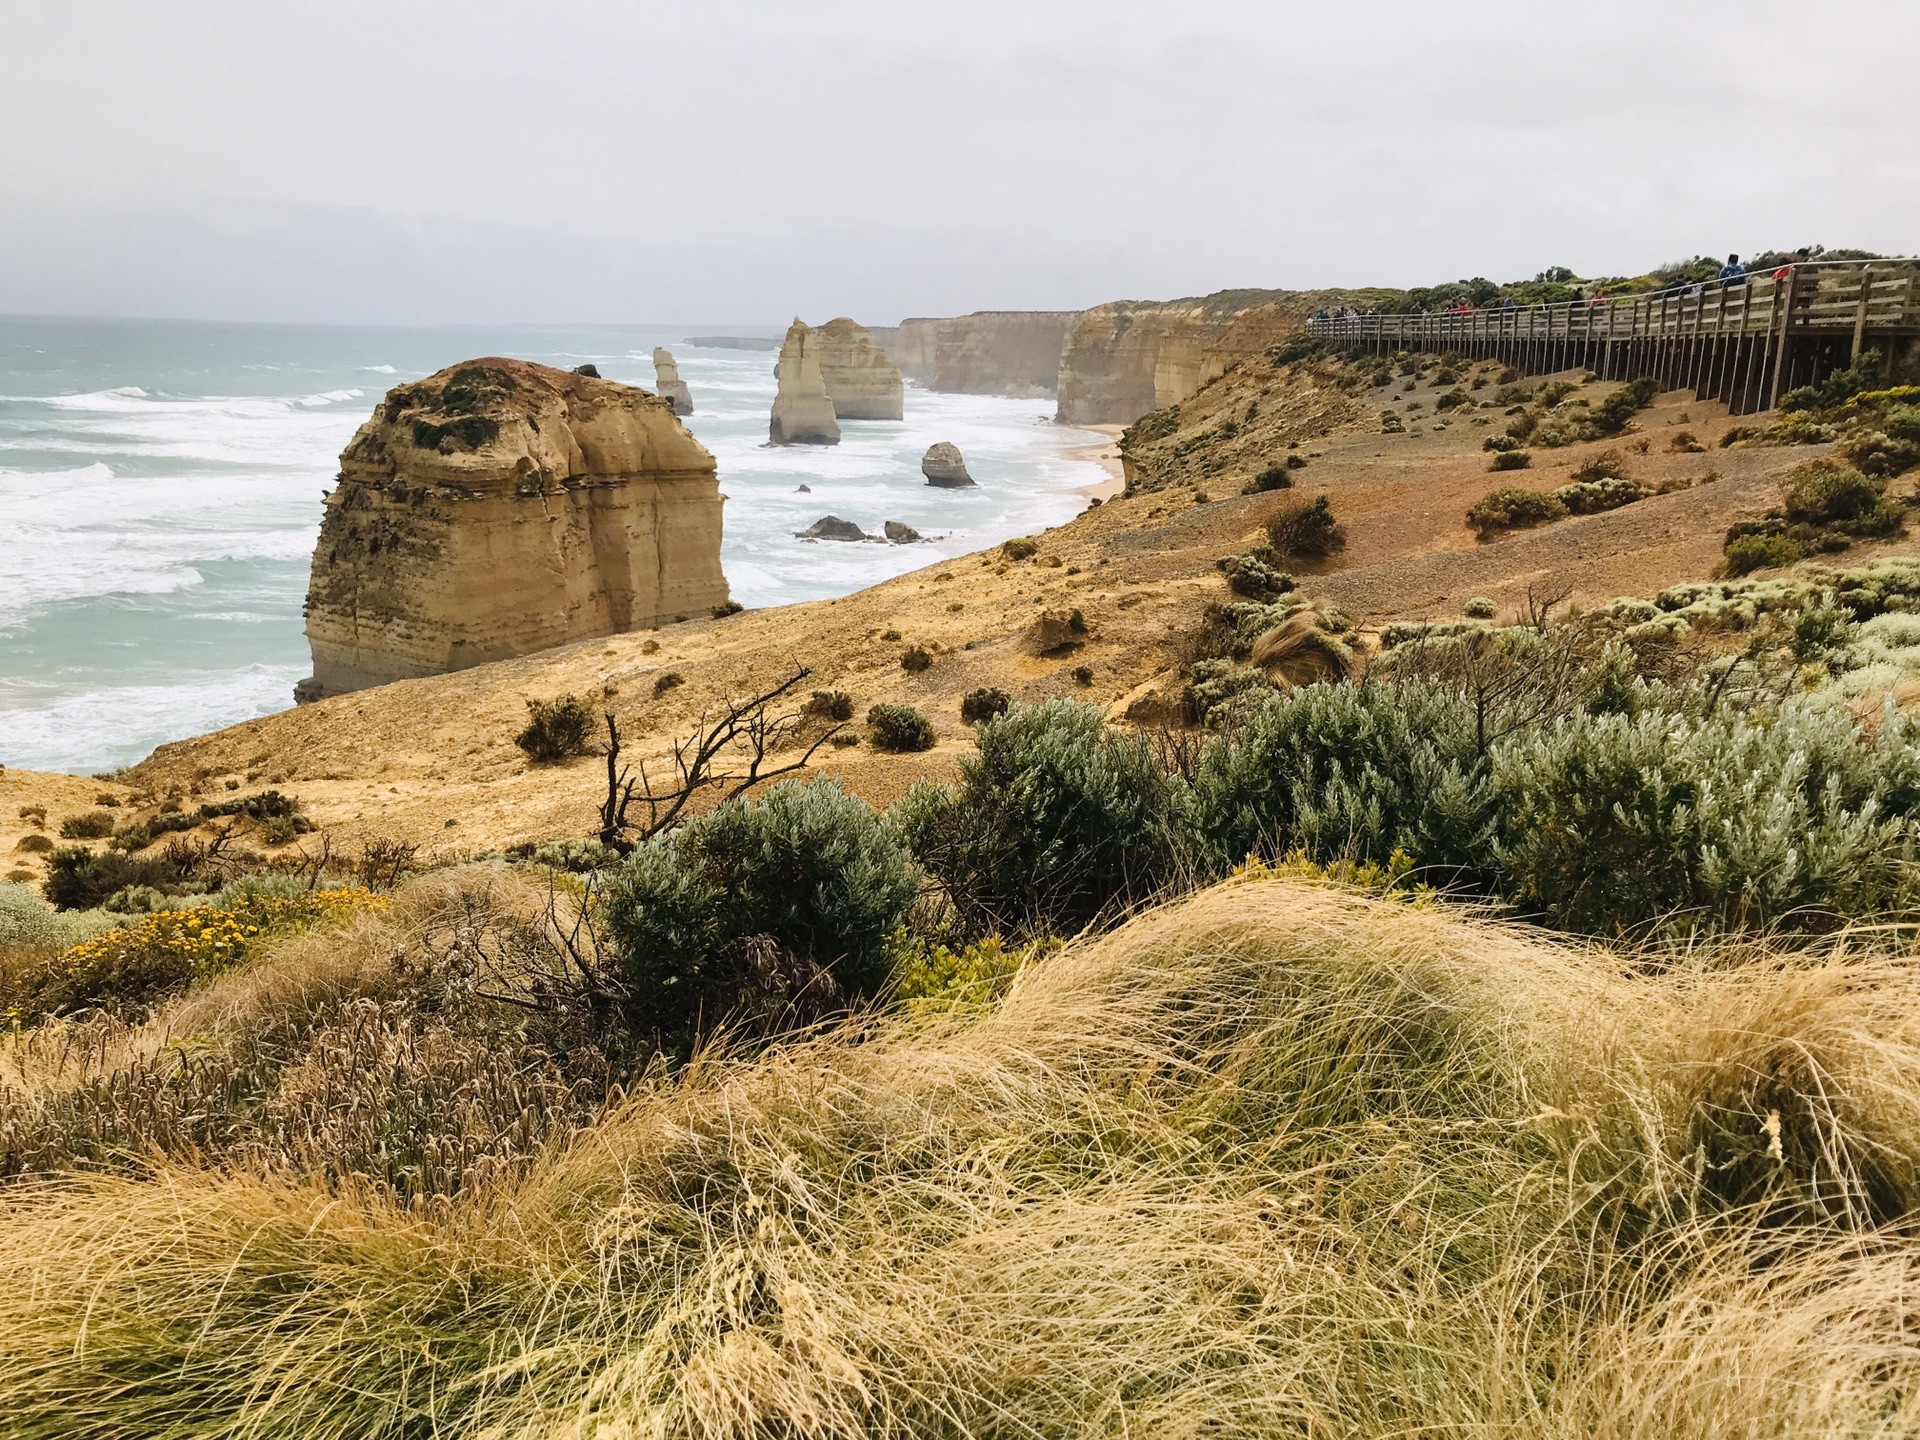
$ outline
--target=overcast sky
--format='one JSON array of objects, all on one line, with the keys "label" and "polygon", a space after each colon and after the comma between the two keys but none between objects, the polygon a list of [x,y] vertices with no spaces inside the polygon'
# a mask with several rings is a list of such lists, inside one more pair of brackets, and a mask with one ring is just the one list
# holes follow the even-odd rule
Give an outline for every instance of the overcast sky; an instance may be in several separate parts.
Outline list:
[{"label": "overcast sky", "polygon": [[1509,279],[1562,263],[1584,273],[1635,271],[1692,253],[1808,243],[1920,250],[1920,0],[1674,0],[1565,4],[1552,0],[1097,0],[677,0],[460,0],[0,0],[0,311],[335,321],[780,322],[847,312],[872,323],[980,308],[1064,308],[1249,285],[1420,284],[1477,273]]}]

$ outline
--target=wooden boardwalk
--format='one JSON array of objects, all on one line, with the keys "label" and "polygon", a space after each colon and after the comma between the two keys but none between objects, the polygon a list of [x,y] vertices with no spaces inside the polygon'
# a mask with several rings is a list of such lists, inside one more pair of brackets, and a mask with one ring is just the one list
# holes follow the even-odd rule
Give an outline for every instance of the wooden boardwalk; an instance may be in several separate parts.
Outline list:
[{"label": "wooden boardwalk", "polygon": [[1452,352],[1474,359],[1494,359],[1534,374],[1584,366],[1611,380],[1653,375],[1665,389],[1692,389],[1700,398],[1724,401],[1735,415],[1773,409],[1786,392],[1850,364],[1865,350],[1876,349],[1892,363],[1920,357],[1920,262],[1904,259],[1863,262],[1812,262],[1793,267],[1783,279],[1758,274],[1737,285],[1712,281],[1656,293],[1550,305],[1425,314],[1363,314],[1311,319],[1308,329],[1338,348],[1371,353]]}]

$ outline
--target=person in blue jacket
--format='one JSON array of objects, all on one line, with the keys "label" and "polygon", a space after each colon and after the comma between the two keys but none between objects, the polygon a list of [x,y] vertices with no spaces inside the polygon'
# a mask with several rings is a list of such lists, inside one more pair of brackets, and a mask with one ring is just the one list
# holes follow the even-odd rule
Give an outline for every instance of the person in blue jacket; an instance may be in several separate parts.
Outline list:
[{"label": "person in blue jacket", "polygon": [[1748,275],[1737,254],[1729,254],[1727,262],[1718,272],[1718,278],[1724,287],[1737,286],[1745,283]]}]

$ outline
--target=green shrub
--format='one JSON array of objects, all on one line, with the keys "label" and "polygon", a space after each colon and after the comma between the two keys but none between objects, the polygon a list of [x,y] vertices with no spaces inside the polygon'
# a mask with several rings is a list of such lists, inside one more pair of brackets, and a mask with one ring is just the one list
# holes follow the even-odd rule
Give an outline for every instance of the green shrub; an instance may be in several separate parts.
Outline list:
[{"label": "green shrub", "polygon": [[1323,558],[1345,548],[1345,535],[1334,514],[1329,498],[1324,493],[1310,502],[1288,504],[1268,522],[1267,531],[1271,548],[1277,555],[1289,557]]},{"label": "green shrub", "polygon": [[1400,434],[1405,433],[1406,427],[1399,414],[1393,410],[1389,409],[1381,411],[1381,434]]},{"label": "green shrub", "polygon": [[1231,740],[1208,747],[1194,781],[1195,821],[1216,869],[1253,855],[1274,858],[1299,849],[1317,861],[1344,859],[1384,863],[1401,850],[1418,863],[1458,874],[1482,874],[1491,860],[1491,801],[1473,706],[1454,693],[1421,684],[1312,685],[1265,705]]},{"label": "green shrub", "polygon": [[1602,478],[1594,480],[1579,480],[1557,488],[1551,494],[1569,513],[1582,515],[1604,512],[1643,500],[1654,492],[1639,481],[1621,478]]},{"label": "green shrub", "polygon": [[1010,708],[1011,698],[1006,690],[996,687],[980,687],[963,696],[961,704],[961,717],[964,723],[977,725],[1004,713]]},{"label": "green shrub", "polygon": [[1466,515],[1468,527],[1483,536],[1510,529],[1533,527],[1566,518],[1568,511],[1566,505],[1552,494],[1517,488],[1507,488],[1490,493],[1470,507]]},{"label": "green shrub", "polygon": [[617,873],[607,890],[605,920],[625,985],[629,1019],[668,1048],[683,1049],[699,1034],[732,1019],[773,1027],[816,1019],[846,997],[873,996],[886,981],[885,941],[903,921],[915,892],[901,844],[865,804],[826,779],[776,785],[760,804],[736,800],[638,848]]},{"label": "green shrub", "polygon": [[1818,384],[1796,388],[1781,399],[1780,408],[1783,412],[1817,411],[1838,407],[1854,396],[1874,390],[1881,366],[1881,357],[1879,351],[1867,350],[1849,367],[1833,371]]},{"label": "green shrub", "polygon": [[[0,884],[0,947],[65,948],[79,943],[118,923],[115,919],[95,911],[59,913],[29,884]],[[5,1009],[5,1002],[0,999],[0,1009]]]},{"label": "green shrub", "polygon": [[975,734],[976,755],[962,757],[958,786],[918,785],[890,814],[920,865],[941,884],[968,930],[1071,933],[1118,906],[1146,900],[1174,878],[1187,843],[1182,795],[1144,740],[1109,729],[1098,707],[1058,699],[1031,708],[1016,708],[983,724]]},{"label": "green shrub", "polygon": [[745,608],[743,604],[735,600],[730,599],[712,607],[711,612],[713,618],[719,619],[743,612]]},{"label": "green shrub", "polygon": [[530,700],[526,702],[529,714],[529,723],[515,738],[515,744],[536,764],[554,764],[589,752],[594,718],[586,704],[572,694],[556,700]]},{"label": "green shrub", "polygon": [[1284,365],[1310,359],[1325,353],[1326,346],[1305,329],[1292,333],[1268,348],[1267,354],[1272,364],[1277,368]]},{"label": "green shrub", "polygon": [[1275,462],[1267,465],[1243,486],[1242,494],[1255,494],[1291,488],[1294,482],[1287,465]]},{"label": "green shrub", "polygon": [[1886,479],[1868,476],[1831,461],[1815,461],[1794,468],[1782,483],[1785,516],[1789,521],[1813,525],[1835,524],[1849,529],[1851,533],[1886,533],[1898,525],[1900,510],[1893,506],[1889,523],[1885,503]]},{"label": "green shrub", "polygon": [[1740,577],[1759,569],[1791,565],[1805,558],[1805,551],[1798,543],[1782,534],[1749,534],[1732,538],[1725,546],[1724,570],[1729,577]]},{"label": "green shrub", "polygon": [[115,828],[115,818],[110,811],[98,809],[69,815],[62,818],[58,826],[58,834],[65,839],[98,839],[110,837]]},{"label": "green shrub", "polygon": [[1039,543],[1037,539],[1025,537],[1006,540],[1001,547],[1004,554],[1010,561],[1022,561],[1031,558],[1038,553]]},{"label": "green shrub", "polygon": [[933,655],[922,646],[914,645],[903,651],[900,662],[901,668],[911,674],[921,673],[930,668],[933,662]]},{"label": "green shrub", "polygon": [[914,707],[894,704],[878,704],[870,708],[866,718],[875,748],[892,753],[910,753],[928,750],[937,742],[932,723]]},{"label": "green shrub", "polygon": [[1612,436],[1624,431],[1634,415],[1651,404],[1659,392],[1658,382],[1651,377],[1642,376],[1627,382],[1591,411],[1588,424],[1596,436]]},{"label": "green shrub", "polygon": [[1531,464],[1531,454],[1523,449],[1509,448],[1498,450],[1493,456],[1488,467],[1490,472],[1505,472],[1529,468]]},{"label": "green shrub", "polygon": [[840,690],[813,691],[809,698],[801,707],[803,714],[839,722],[851,721],[854,711],[854,704],[851,696]]},{"label": "green shrub", "polygon": [[1500,453],[1518,450],[1523,443],[1510,434],[1489,434],[1483,439],[1482,446],[1483,451]]},{"label": "green shrub", "polygon": [[47,874],[43,887],[47,899],[60,911],[96,909],[118,890],[142,884],[164,889],[178,884],[178,868],[161,858],[133,858],[115,851],[95,852],[81,845],[54,849],[47,857]]},{"label": "green shrub", "polygon": [[1867,432],[1850,437],[1841,447],[1841,451],[1853,466],[1866,475],[1881,477],[1895,477],[1920,464],[1920,439],[1895,438],[1881,432]]},{"label": "green shrub", "polygon": [[[202,804],[197,811],[200,821],[239,815],[259,821],[296,817],[303,804],[298,797],[285,795],[275,788],[257,794]],[[147,820],[156,833],[166,833],[172,830],[191,828],[195,822],[189,819],[185,824],[166,823],[170,818],[164,814]]]},{"label": "green shrub", "polygon": [[1216,561],[1216,567],[1223,572],[1233,593],[1258,601],[1267,601],[1292,591],[1296,583],[1291,575],[1271,565],[1272,551],[1265,546],[1255,550],[1222,557]]},{"label": "green shrub", "polygon": [[[1473,402],[1465,390],[1457,387],[1439,396],[1435,402],[1435,410],[1442,412],[1463,406],[1470,406]],[[1437,378],[1437,383],[1452,383]]]},{"label": "green shrub", "polygon": [[1463,612],[1468,618],[1485,619],[1493,619],[1497,612],[1496,606],[1492,600],[1484,597],[1475,597],[1468,600],[1463,607]]},{"label": "green shrub", "polygon": [[1510,898],[1543,912],[1561,927],[1596,934],[1699,928],[1822,927],[1843,916],[1871,917],[1911,907],[1915,807],[1920,801],[1920,742],[1911,723],[1898,717],[1869,745],[1844,713],[1788,705],[1770,724],[1727,714],[1696,721],[1653,710],[1639,717],[1578,713],[1551,729],[1524,731],[1495,746],[1493,781],[1503,825],[1498,850]]}]

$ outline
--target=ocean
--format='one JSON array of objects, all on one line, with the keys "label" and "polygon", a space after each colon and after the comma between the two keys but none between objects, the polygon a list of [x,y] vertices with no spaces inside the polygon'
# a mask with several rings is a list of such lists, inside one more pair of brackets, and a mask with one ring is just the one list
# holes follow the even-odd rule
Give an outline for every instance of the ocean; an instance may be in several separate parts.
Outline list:
[{"label": "ocean", "polygon": [[[841,595],[914,568],[1067,520],[1085,506],[1083,490],[1104,477],[1078,450],[1101,437],[1051,423],[1049,401],[907,391],[904,422],[845,422],[839,447],[767,447],[766,430],[774,389],[774,352],[690,347],[683,341],[730,327],[331,327],[0,317],[0,765],[93,773],[136,762],[158,744],[289,707],[293,685],[310,672],[301,612],[323,493],[333,483],[338,453],[387,389],[472,357],[506,354],[567,368],[591,361],[608,378],[653,387],[652,347],[672,349],[697,407],[686,423],[716,457],[726,505],[723,563],[735,599],[754,608]],[[876,532],[887,519],[914,526],[925,545],[804,543],[793,534],[830,512]],[[959,445],[978,488],[956,491],[927,487],[917,469],[926,447],[942,439]]]}]

